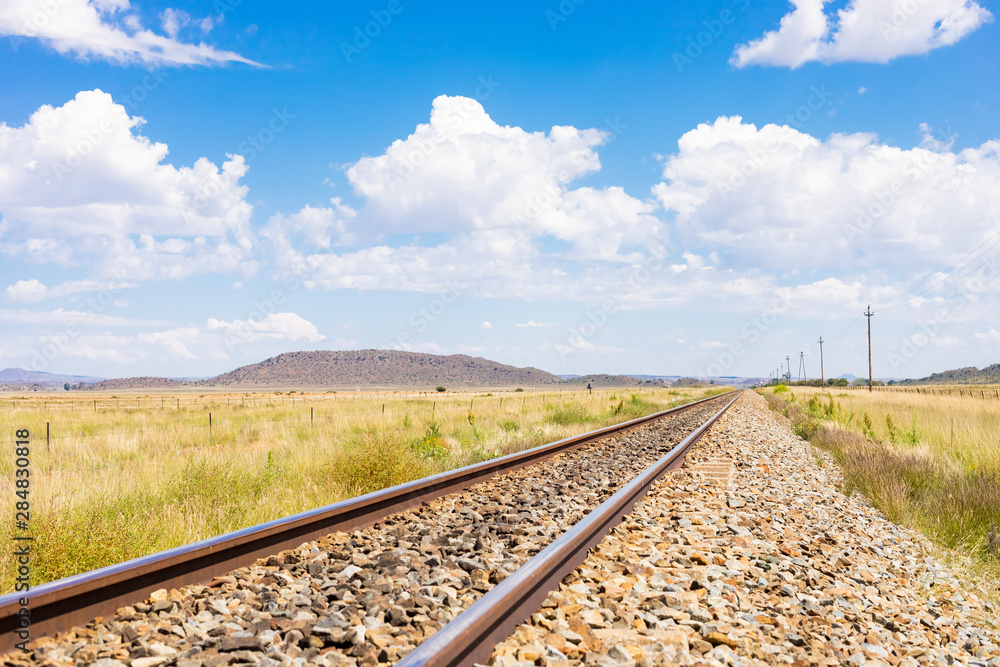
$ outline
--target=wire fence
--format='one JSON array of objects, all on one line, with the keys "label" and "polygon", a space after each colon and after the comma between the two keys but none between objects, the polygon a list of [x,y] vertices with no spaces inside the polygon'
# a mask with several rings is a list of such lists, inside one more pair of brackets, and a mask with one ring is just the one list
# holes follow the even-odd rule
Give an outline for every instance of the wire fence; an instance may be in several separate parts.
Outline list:
[{"label": "wire fence", "polygon": [[[1000,389],[992,387],[972,387],[968,388],[956,387],[915,387],[877,386],[870,387],[874,391],[886,393],[911,393],[929,395],[941,395],[987,399],[1000,400]],[[848,389],[854,391],[866,391],[870,388],[866,385],[859,385],[855,386],[842,387],[838,389]]]},{"label": "wire fence", "polygon": [[[172,423],[161,427],[151,426],[126,430],[129,436],[140,436],[157,433],[205,430],[210,440],[216,431],[224,431],[242,427],[273,424],[330,422],[349,414],[337,409],[319,410],[306,402],[366,400],[373,403],[373,410],[364,417],[380,419],[385,417],[387,404],[407,400],[422,399],[430,404],[430,416],[432,420],[438,415],[437,402],[443,402],[443,409],[466,409],[464,401],[468,397],[468,411],[474,410],[477,398],[481,401],[496,400],[501,410],[506,398],[508,405],[516,409],[524,409],[528,399],[546,401],[551,397],[564,398],[585,392],[588,398],[600,400],[603,393],[613,397],[621,389],[601,389],[596,396],[586,389],[574,389],[562,392],[497,391],[485,394],[474,392],[428,392],[349,394],[338,396],[269,396],[251,395],[229,396],[224,404],[220,400],[208,402],[201,396],[195,398],[159,397],[159,406],[155,397],[141,397],[92,399],[84,404],[69,399],[69,407],[65,407],[66,400],[41,401],[44,413],[55,409],[77,411],[82,410],[95,412],[124,411],[128,414],[155,409],[190,412],[191,405],[202,408],[204,416],[196,423]],[[253,415],[229,415],[243,418],[218,421],[218,414],[213,415],[212,409],[224,406],[232,407],[294,409],[301,405],[303,412],[272,420]],[[45,420],[46,448],[50,447],[52,441],[93,438],[104,438],[124,434],[121,428],[88,433],[84,424],[71,425],[77,432],[66,434],[52,434],[52,420]],[[38,412],[39,399],[0,399],[0,409],[7,407],[13,412]]]}]

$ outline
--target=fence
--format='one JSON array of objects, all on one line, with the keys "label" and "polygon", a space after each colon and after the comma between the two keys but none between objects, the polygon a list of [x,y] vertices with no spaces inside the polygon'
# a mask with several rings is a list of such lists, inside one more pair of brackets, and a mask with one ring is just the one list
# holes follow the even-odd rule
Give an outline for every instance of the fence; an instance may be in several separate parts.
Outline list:
[{"label": "fence", "polygon": [[[944,395],[975,398],[1000,400],[1000,389],[992,387],[980,387],[972,386],[968,388],[956,387],[903,387],[886,385],[872,387],[873,391],[900,393],[911,393],[931,395]],[[836,389],[848,389],[854,391],[866,391],[870,388],[866,385],[859,385],[855,386],[841,387]]]},{"label": "fence", "polygon": [[[550,397],[565,398],[572,394],[584,394],[593,400],[602,400],[602,394],[644,393],[640,388],[602,388],[597,393],[580,388],[542,392],[534,391],[495,390],[486,394],[474,392],[383,392],[301,396],[246,394],[225,397],[225,403],[205,395],[194,397],[140,397],[91,399],[85,402],[64,397],[49,401],[29,398],[0,399],[0,410],[7,406],[12,413],[44,411],[46,415],[55,410],[83,410],[95,412],[124,411],[129,414],[138,411],[158,410],[190,413],[195,407],[205,415],[195,423],[187,424],[174,423],[160,427],[147,427],[129,431],[130,436],[186,430],[205,430],[210,442],[214,431],[248,425],[281,424],[304,422],[330,421],[345,414],[340,408],[319,409],[314,405],[304,406],[307,402],[368,400],[372,405],[371,411],[361,417],[382,419],[386,418],[386,405],[391,401],[422,399],[430,403],[429,416],[433,419],[438,416],[436,402],[444,402],[451,409],[465,410],[465,398],[469,398],[468,409],[471,413],[478,398],[482,403],[491,398],[497,400],[497,408],[502,410],[506,398],[508,407],[524,409],[528,399],[539,400],[544,404]],[[301,404],[302,413],[273,420],[247,414],[245,419],[220,421],[212,410],[226,406],[234,409],[257,408],[296,409]],[[45,421],[47,449],[56,440],[109,437],[117,432],[112,430],[94,433],[53,434],[51,417]],[[650,393],[667,388],[646,389]],[[235,412],[229,417],[242,416]]]}]

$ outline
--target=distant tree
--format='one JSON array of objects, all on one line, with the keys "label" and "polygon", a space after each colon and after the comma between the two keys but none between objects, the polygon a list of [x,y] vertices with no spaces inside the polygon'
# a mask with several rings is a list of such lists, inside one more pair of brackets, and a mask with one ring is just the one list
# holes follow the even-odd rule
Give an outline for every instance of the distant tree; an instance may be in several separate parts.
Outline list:
[{"label": "distant tree", "polygon": [[71,387],[69,383],[67,381],[64,385],[64,389],[65,391],[69,391]]},{"label": "distant tree", "polygon": [[445,392],[446,390],[446,388],[442,386],[435,387],[437,392]]},{"label": "distant tree", "polygon": [[522,392],[524,391],[522,387],[521,389],[520,387],[515,389],[515,392]]}]

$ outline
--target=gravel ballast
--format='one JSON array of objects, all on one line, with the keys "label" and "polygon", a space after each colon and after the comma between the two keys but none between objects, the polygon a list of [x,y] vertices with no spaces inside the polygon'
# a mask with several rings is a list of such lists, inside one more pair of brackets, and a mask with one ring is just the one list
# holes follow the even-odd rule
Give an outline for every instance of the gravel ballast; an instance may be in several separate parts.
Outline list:
[{"label": "gravel ballast", "polygon": [[147,601],[122,609],[114,616],[52,638],[34,639],[30,653],[14,652],[4,657],[7,665],[97,665],[101,667],[213,667],[225,665],[374,665],[395,663],[689,434],[729,400],[728,396],[572,451],[387,519],[369,529],[331,535],[216,579],[211,585],[156,592]]},{"label": "gravel ballast", "polygon": [[1000,640],[992,629],[993,610],[955,574],[928,554],[936,552],[920,535],[891,523],[861,497],[842,495],[839,468],[790,431],[787,419],[769,411],[763,398],[748,391],[689,453],[686,467],[666,474],[630,517],[603,540],[584,565],[568,576],[531,619],[495,648],[492,666],[585,664],[618,667],[667,664],[696,665],[899,665],[1000,664]]}]

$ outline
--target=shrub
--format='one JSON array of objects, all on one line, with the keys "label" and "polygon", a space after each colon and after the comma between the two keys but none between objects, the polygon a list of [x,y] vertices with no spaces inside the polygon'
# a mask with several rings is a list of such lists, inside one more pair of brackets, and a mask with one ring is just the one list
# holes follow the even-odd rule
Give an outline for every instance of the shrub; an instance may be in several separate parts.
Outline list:
[{"label": "shrub", "polygon": [[[406,482],[428,474],[428,467],[420,461],[421,456],[415,447],[408,447],[392,435],[373,429],[367,429],[356,435],[331,462],[328,468],[330,474],[348,490],[350,495],[360,495]],[[440,432],[437,438],[440,443]]]},{"label": "shrub", "polygon": [[788,389],[786,385],[782,384],[779,384],[775,386],[774,391],[775,394],[780,394],[788,391]]},{"label": "shrub", "polygon": [[448,449],[445,445],[443,439],[444,437],[440,429],[440,425],[437,421],[432,421],[427,424],[427,429],[423,437],[416,440],[412,443],[411,449],[420,457],[426,459],[438,459],[442,458],[448,454]]},{"label": "shrub", "polygon": [[446,390],[446,388],[442,386],[435,387],[437,392],[445,392]]},{"label": "shrub", "polygon": [[562,425],[585,424],[596,420],[596,418],[588,412],[583,405],[575,404],[565,404],[560,407],[546,406],[550,412],[545,419],[549,422],[555,424]]},{"label": "shrub", "polygon": [[500,427],[504,432],[512,433],[518,431],[521,425],[515,420],[510,419],[500,422]]}]

